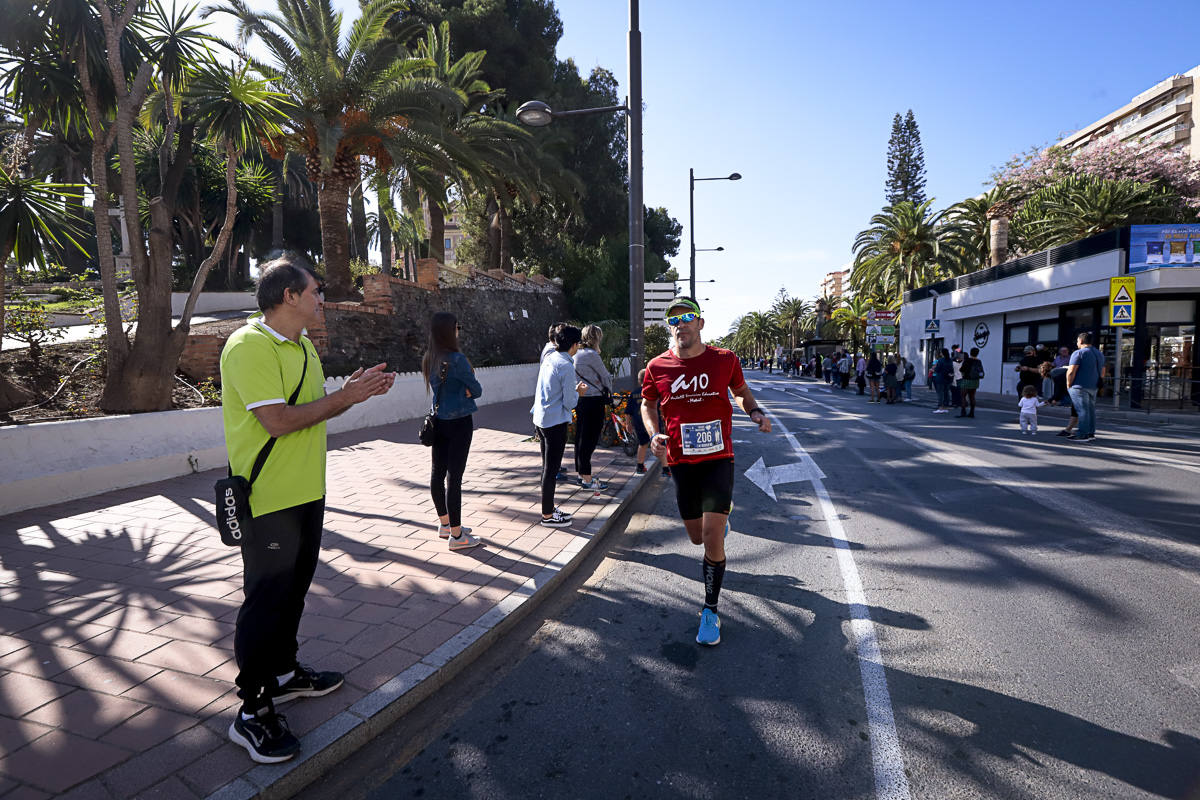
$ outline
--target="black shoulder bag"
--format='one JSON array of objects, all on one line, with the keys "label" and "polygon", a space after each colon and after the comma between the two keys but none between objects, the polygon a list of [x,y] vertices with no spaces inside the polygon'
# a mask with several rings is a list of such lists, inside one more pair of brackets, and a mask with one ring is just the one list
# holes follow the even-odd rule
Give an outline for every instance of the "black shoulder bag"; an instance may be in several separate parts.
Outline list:
[{"label": "black shoulder bag", "polygon": [[435,438],[436,416],[440,403],[440,396],[445,384],[448,370],[448,362],[443,361],[439,372],[440,382],[431,409],[424,418],[418,437],[421,444],[430,448],[434,443]]},{"label": "black shoulder bag", "polygon": [[[252,485],[261,471],[276,442],[276,437],[271,437],[264,445],[257,455],[248,480],[240,475],[234,475],[230,466],[228,477],[216,481],[215,488],[217,526],[223,544],[233,547],[240,546],[251,533],[252,514],[249,501]],[[306,376],[307,364],[307,349],[302,345],[304,360],[300,382],[287,401],[288,405],[295,405]]]}]

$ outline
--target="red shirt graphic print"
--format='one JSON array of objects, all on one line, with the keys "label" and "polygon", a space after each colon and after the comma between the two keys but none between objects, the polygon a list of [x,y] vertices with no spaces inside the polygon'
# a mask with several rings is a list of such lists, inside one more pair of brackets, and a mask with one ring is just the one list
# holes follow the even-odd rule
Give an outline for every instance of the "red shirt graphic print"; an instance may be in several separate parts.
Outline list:
[{"label": "red shirt graphic print", "polygon": [[663,433],[669,437],[667,465],[732,458],[732,407],[729,397],[729,391],[739,391],[746,385],[740,364],[733,351],[707,346],[702,353],[692,358],[681,359],[670,350],[649,361],[642,387],[643,400],[658,401],[664,425]]}]

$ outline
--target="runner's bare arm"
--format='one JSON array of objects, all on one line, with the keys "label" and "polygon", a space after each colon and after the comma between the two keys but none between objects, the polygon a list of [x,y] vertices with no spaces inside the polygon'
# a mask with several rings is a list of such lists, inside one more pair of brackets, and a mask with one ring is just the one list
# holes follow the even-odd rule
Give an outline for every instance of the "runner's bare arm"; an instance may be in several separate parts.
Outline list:
[{"label": "runner's bare arm", "polygon": [[754,422],[758,425],[760,432],[771,433],[771,423],[768,417],[757,404],[748,384],[744,384],[739,388],[730,390],[742,411],[747,413]]},{"label": "runner's bare arm", "polygon": [[338,415],[350,407],[376,395],[386,393],[391,387],[395,379],[395,373],[384,372],[385,364],[380,364],[368,369],[358,369],[340,389],[312,402],[288,406],[283,403],[261,406],[251,409],[256,417],[271,436],[278,437],[310,427]]}]

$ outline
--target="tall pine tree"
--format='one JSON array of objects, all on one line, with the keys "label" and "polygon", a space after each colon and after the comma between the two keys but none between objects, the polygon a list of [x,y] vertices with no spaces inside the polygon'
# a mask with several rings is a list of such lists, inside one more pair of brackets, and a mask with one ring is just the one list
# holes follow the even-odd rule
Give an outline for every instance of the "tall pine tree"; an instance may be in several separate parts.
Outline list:
[{"label": "tall pine tree", "polygon": [[925,191],[925,166],[920,134],[913,112],[909,109],[903,119],[899,113],[894,116],[891,135],[889,139],[887,156],[888,176],[885,186],[885,203],[890,206],[906,201],[918,205],[926,200]]}]

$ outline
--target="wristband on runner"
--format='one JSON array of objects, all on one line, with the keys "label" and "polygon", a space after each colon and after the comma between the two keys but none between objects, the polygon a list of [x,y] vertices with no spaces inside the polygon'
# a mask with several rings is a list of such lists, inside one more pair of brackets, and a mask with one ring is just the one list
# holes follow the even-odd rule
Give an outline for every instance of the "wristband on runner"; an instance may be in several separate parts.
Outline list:
[{"label": "wristband on runner", "polygon": [[764,410],[760,407],[756,407],[747,412],[748,416],[752,418],[753,414],[757,412],[762,413],[764,417],[766,416]]}]

